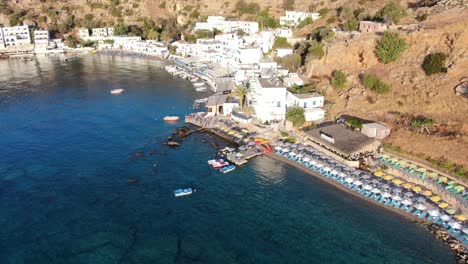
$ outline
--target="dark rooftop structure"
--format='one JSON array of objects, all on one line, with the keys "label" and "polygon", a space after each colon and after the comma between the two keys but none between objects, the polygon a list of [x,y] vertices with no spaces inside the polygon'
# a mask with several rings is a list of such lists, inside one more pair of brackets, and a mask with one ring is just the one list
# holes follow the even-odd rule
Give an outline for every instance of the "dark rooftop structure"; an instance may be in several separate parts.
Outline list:
[{"label": "dark rooftop structure", "polygon": [[350,160],[356,160],[371,153],[375,152],[380,145],[380,141],[368,137],[361,133],[347,128],[340,124],[334,124],[306,131],[306,133],[311,141],[344,158]]}]

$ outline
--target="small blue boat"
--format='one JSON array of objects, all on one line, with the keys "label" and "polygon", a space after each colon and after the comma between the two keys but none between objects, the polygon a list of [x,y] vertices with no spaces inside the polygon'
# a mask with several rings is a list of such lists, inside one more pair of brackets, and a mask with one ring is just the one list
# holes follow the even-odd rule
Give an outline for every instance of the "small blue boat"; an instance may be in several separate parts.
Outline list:
[{"label": "small blue boat", "polygon": [[191,195],[193,192],[192,188],[187,188],[183,189],[178,189],[174,191],[174,193],[175,197],[179,197],[184,196]]},{"label": "small blue boat", "polygon": [[231,165],[233,164],[226,166],[220,169],[220,171],[224,174],[228,173],[234,170],[235,170],[235,165]]}]

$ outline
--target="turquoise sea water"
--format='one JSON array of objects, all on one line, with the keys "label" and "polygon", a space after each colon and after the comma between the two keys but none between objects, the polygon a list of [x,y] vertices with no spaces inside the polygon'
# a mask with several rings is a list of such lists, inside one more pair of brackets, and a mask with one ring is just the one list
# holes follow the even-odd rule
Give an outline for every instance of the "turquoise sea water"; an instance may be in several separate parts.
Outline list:
[{"label": "turquoise sea water", "polygon": [[[454,263],[455,259],[446,246],[435,240],[428,231],[386,210],[344,193],[321,181],[289,166],[264,157],[260,157],[226,175],[210,169],[206,163],[216,152],[210,144],[211,140],[221,141],[211,136],[205,144],[200,139],[206,135],[192,135],[178,149],[170,149],[161,144],[177,125],[166,124],[160,119],[166,115],[185,115],[194,99],[200,97],[187,82],[169,77],[155,61],[137,59],[89,55],[73,58],[66,64],[57,57],[42,57],[26,64],[18,60],[0,61],[0,132],[0,263],[306,263]],[[173,189],[192,186],[198,191],[190,197],[174,198]],[[120,96],[111,96],[109,90],[122,87],[128,92]],[[141,151],[146,154],[142,157],[133,159],[132,154]],[[127,183],[128,178],[138,178],[137,183]]]}]

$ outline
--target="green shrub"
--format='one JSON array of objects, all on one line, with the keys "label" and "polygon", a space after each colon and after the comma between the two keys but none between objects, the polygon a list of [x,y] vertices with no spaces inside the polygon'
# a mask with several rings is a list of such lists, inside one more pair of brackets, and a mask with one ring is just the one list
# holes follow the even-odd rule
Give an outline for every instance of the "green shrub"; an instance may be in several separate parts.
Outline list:
[{"label": "green shrub", "polygon": [[301,21],[297,26],[298,29],[299,27],[299,29],[304,27],[308,25],[313,23],[313,19],[311,17],[307,17],[307,18]]},{"label": "green shrub", "polygon": [[340,89],[342,89],[345,87],[346,83],[347,76],[345,72],[339,70],[335,70],[332,74],[332,79],[331,83],[333,87]]},{"label": "green shrub", "polygon": [[336,21],[336,17],[334,16],[329,18],[328,18],[326,22],[329,24],[335,23]]},{"label": "green shrub", "polygon": [[198,10],[194,10],[190,15],[190,18],[196,19],[199,18],[200,14]]},{"label": "green shrub", "polygon": [[296,53],[295,53],[288,55],[281,58],[277,57],[275,59],[276,62],[282,65],[292,72],[296,72],[301,65],[302,63],[302,59],[300,55]]},{"label": "green shrub", "polygon": [[319,42],[329,39],[334,36],[334,33],[332,29],[329,25],[325,26],[322,26],[315,29],[312,32],[310,36],[311,40],[316,40]]},{"label": "green shrub", "polygon": [[289,135],[289,133],[285,132],[281,132],[281,136],[284,137],[288,137]]},{"label": "green shrub", "polygon": [[324,44],[315,40],[313,40],[312,42],[311,40],[310,46],[308,50],[308,55],[307,55],[309,59],[322,59],[325,54],[324,48]]},{"label": "green shrub", "polygon": [[235,5],[235,10],[239,15],[239,16],[243,14],[255,14],[259,12],[260,11],[260,7],[258,3],[251,3],[247,4],[244,0],[238,0]]},{"label": "green shrub", "polygon": [[406,9],[398,4],[396,1],[392,0],[386,4],[375,16],[375,19],[378,20],[383,21],[390,24],[394,23],[397,24],[399,23],[401,19],[407,15]]},{"label": "green shrub", "polygon": [[440,73],[445,71],[445,63],[447,56],[446,54],[438,52],[439,53],[434,53],[430,54],[425,57],[423,62],[422,67],[426,75],[430,75]]},{"label": "green shrub", "polygon": [[287,38],[283,37],[275,37],[275,40],[273,45],[273,49],[282,48],[291,48],[291,45],[287,42]]},{"label": "green shrub", "polygon": [[114,35],[118,36],[121,35],[125,35],[129,33],[129,27],[122,22],[120,22],[115,25],[114,24],[113,31]]},{"label": "green shrub", "polygon": [[407,48],[407,44],[403,38],[401,38],[397,32],[385,31],[384,35],[381,39],[377,40],[377,44],[375,49],[375,53],[379,61],[385,64],[396,61]]},{"label": "green shrub", "polygon": [[139,6],[139,4],[137,3],[133,3],[132,6],[132,8],[137,9]]},{"label": "green shrub", "polygon": [[306,121],[305,118],[304,108],[300,107],[297,107],[288,109],[286,114],[286,118],[287,120],[292,122],[294,127],[298,127],[302,126],[305,122]]},{"label": "green shrub", "polygon": [[159,8],[164,9],[166,8],[166,1],[164,1],[159,4]]},{"label": "green shrub", "polygon": [[385,93],[390,91],[390,86],[382,81],[380,79],[378,76],[371,74],[364,74],[362,79],[362,83],[365,87],[370,89],[378,93]]},{"label": "green shrub", "polygon": [[276,28],[280,26],[278,21],[273,17],[269,15],[269,9],[266,9],[262,11],[255,17],[254,16],[252,20],[258,22],[260,26],[261,29],[265,28]]},{"label": "green shrub", "polygon": [[21,23],[21,19],[24,17],[25,13],[23,10],[19,10],[21,11],[17,11],[10,15],[9,20],[9,25],[12,26],[16,26],[20,24]]},{"label": "green shrub", "polygon": [[321,17],[323,17],[328,14],[329,10],[328,8],[323,8],[319,10],[318,13],[319,13]]},{"label": "green shrub", "polygon": [[348,20],[343,23],[343,30],[348,31],[354,31],[358,30],[359,26],[359,21],[355,18],[351,18],[353,19]]},{"label": "green shrub", "polygon": [[421,22],[427,20],[428,16],[428,15],[426,12],[425,14],[419,15],[415,17],[416,20]]},{"label": "green shrub", "polygon": [[355,128],[362,128],[363,124],[365,124],[368,122],[364,120],[359,118],[353,117],[348,117],[345,122],[346,122],[347,125],[352,127]]}]

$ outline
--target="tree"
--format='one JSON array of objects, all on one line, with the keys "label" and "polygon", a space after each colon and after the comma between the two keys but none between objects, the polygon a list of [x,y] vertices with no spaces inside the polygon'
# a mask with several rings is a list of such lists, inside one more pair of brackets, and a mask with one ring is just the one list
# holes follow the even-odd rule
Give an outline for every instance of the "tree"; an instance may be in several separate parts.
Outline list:
[{"label": "tree", "polygon": [[440,73],[444,71],[445,69],[445,61],[447,57],[447,55],[443,53],[437,52],[438,53],[433,53],[428,55],[425,57],[423,62],[422,67],[426,75],[430,75]]},{"label": "tree", "polygon": [[273,49],[282,48],[291,48],[291,45],[287,42],[287,38],[283,37],[275,37],[275,40],[273,45]]},{"label": "tree", "polygon": [[286,10],[293,10],[294,8],[295,0],[283,0],[283,9]]},{"label": "tree", "polygon": [[381,81],[379,77],[375,75],[371,74],[364,74],[362,80],[362,82],[365,87],[370,89],[378,93],[385,93],[389,91],[390,91],[390,86],[387,84]]},{"label": "tree", "polygon": [[113,28],[114,35],[124,35],[128,34],[129,30],[129,27],[125,24],[122,22],[118,22],[120,23],[115,24]]},{"label": "tree", "polygon": [[313,23],[313,19],[311,17],[307,17],[307,18],[301,21],[297,26],[297,28],[301,29],[302,28],[308,25]]},{"label": "tree", "polygon": [[343,89],[345,87],[346,83],[347,76],[344,72],[339,70],[335,70],[332,74],[332,83],[331,81],[332,86],[339,89]]},{"label": "tree", "polygon": [[311,34],[310,37],[312,40],[314,39],[320,42],[324,40],[326,40],[332,37],[333,37],[334,33],[331,27],[329,26],[322,26],[315,29],[314,30]]},{"label": "tree", "polygon": [[292,122],[294,127],[298,127],[302,126],[305,122],[305,112],[303,108],[301,107],[295,107],[289,109],[286,114],[286,118],[287,120]]},{"label": "tree", "polygon": [[324,48],[324,44],[315,40],[313,40],[312,42],[311,40],[310,46],[308,50],[308,55],[307,55],[309,59],[322,59],[325,54]]},{"label": "tree", "polygon": [[401,38],[397,32],[385,31],[384,35],[381,39],[377,40],[377,44],[376,46],[375,53],[379,61],[385,64],[392,62],[397,60],[406,49],[407,48],[407,44],[403,38]]},{"label": "tree", "polygon": [[299,68],[301,65],[301,57],[299,54],[295,53],[288,55],[281,58],[276,57],[275,60],[275,61],[284,66],[289,70],[292,72],[296,72]]},{"label": "tree", "polygon": [[397,24],[399,23],[401,19],[407,15],[406,9],[399,5],[396,1],[392,0],[386,4],[381,10],[376,13],[375,18],[377,20],[383,21],[390,24]]},{"label": "tree", "polygon": [[234,92],[235,96],[239,99],[239,102],[240,110],[243,111],[244,105],[245,96],[247,95],[247,88],[244,86],[236,86]]},{"label": "tree", "polygon": [[343,30],[348,31],[354,31],[358,30],[359,26],[359,20],[358,20],[355,18],[351,18],[351,19],[344,22],[343,25]]}]

